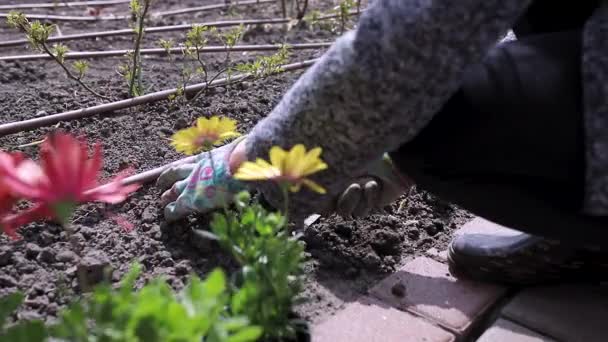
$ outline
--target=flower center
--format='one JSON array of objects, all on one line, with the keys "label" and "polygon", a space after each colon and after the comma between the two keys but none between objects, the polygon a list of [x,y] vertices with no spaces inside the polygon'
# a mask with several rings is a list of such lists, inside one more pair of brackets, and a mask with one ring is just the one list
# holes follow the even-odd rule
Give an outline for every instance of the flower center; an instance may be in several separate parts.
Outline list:
[{"label": "flower center", "polygon": [[198,137],[197,138],[194,143],[196,146],[208,148],[212,146],[214,142],[218,140],[220,136],[216,134],[212,134],[208,133],[209,134],[204,134]]}]

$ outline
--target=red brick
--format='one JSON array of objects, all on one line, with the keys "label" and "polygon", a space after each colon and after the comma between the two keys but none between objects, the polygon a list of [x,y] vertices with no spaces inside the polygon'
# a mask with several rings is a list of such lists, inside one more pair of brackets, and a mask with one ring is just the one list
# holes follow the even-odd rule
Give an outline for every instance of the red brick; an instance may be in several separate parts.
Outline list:
[{"label": "red brick", "polygon": [[449,342],[454,341],[454,335],[436,326],[421,318],[396,309],[371,298],[363,297],[356,302],[350,303],[344,309],[328,320],[312,328],[312,342],[416,342],[420,341],[433,342]]},{"label": "red brick", "polygon": [[500,319],[492,325],[489,329],[484,332],[477,342],[556,342],[553,339],[539,334],[513,322],[504,319]]},{"label": "red brick", "polygon": [[464,335],[471,324],[504,294],[505,288],[495,285],[478,283],[467,280],[457,280],[449,274],[447,265],[438,262],[425,257],[420,257],[405,265],[402,269],[383,280],[370,290],[370,295],[386,303],[427,318],[455,332],[460,335]]},{"label": "red brick", "polygon": [[521,234],[521,232],[502,226],[482,218],[478,217],[465,224],[455,232],[455,235],[470,234],[489,234],[494,235],[509,236]]},{"label": "red brick", "polygon": [[607,340],[608,332],[608,288],[599,286],[583,285],[564,285],[552,287],[539,287],[527,289],[518,294],[503,310],[503,315],[513,321],[521,324],[561,341],[567,341],[602,342]]},{"label": "red brick", "polygon": [[447,256],[448,252],[447,250],[440,251],[436,248],[432,248],[426,251],[426,255],[432,258],[437,261],[446,263],[448,258]]}]

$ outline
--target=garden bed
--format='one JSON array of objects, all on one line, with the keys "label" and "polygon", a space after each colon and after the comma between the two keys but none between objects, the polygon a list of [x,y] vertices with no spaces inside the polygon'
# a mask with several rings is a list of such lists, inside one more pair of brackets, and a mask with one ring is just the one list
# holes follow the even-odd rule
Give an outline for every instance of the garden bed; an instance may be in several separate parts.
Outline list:
[{"label": "garden bed", "polygon": [[[20,230],[24,240],[13,242],[0,235],[0,298],[19,289],[25,293],[26,301],[14,318],[53,320],[59,309],[80,293],[75,272],[77,263],[109,263],[113,269],[112,280],[116,282],[128,271],[131,262],[138,261],[144,266],[139,285],[156,276],[164,276],[172,287],[181,289],[189,273],[204,275],[217,266],[230,270],[236,268],[232,259],[213,242],[193,234],[191,229],[207,229],[209,217],[193,215],[182,222],[168,224],[163,221],[158,189],[148,183],[125,202],[117,206],[85,205],[77,210],[74,221],[76,232],[70,239],[60,226],[50,223],[33,223]],[[420,254],[432,247],[445,248],[452,230],[470,218],[467,213],[415,188],[410,194],[388,208],[386,213],[357,220],[346,220],[338,217],[322,218],[306,229],[303,237],[311,257],[307,263],[306,302],[295,309],[298,315],[312,322],[321,320],[340,306],[364,293],[372,283],[404,262],[409,257]],[[39,146],[19,147],[42,139],[46,133],[58,129],[86,136],[103,144],[105,161],[104,174],[109,177],[130,166],[137,172],[148,170],[182,158],[168,143],[174,131],[187,127],[199,116],[223,115],[237,120],[240,132],[247,132],[269,112],[302,71],[272,76],[262,81],[251,80],[236,85],[216,88],[179,110],[165,101],[120,110],[0,138],[1,150],[20,150],[35,158]],[[0,67],[0,124],[88,107],[102,103],[69,81],[53,61],[1,62]],[[249,28],[243,39],[243,44],[279,44],[286,38],[287,43],[328,42],[337,36],[325,30],[295,27],[286,34],[280,24]],[[263,5],[237,8],[229,13],[218,10],[164,17],[152,22],[155,26],[245,18],[275,18],[281,16],[280,5]],[[116,69],[124,57],[93,59],[86,80],[99,91],[118,99],[127,98],[127,89],[123,79],[116,75]],[[164,56],[145,56],[144,61],[145,92],[175,88],[179,81],[178,72]],[[118,36],[92,40],[65,42],[74,52],[132,48],[132,37]],[[62,34],[125,28],[128,24],[123,21],[100,21],[96,22],[59,22]],[[184,0],[180,1],[158,1],[154,7],[163,10],[212,4],[219,1]],[[183,31],[148,35],[142,47],[157,47],[158,38],[182,40]],[[322,56],[323,49],[292,51],[289,62],[303,61]],[[129,233],[108,216],[108,210],[124,217],[135,226]],[[81,7],[50,11],[23,11],[27,13],[50,13],[64,15],[84,15]],[[0,41],[22,38],[18,32],[0,24]],[[233,55],[234,61],[250,61],[269,52],[240,52]],[[1,56],[30,54],[31,50],[24,46],[0,49]],[[211,68],[220,68],[223,58],[222,54],[209,54],[204,56]],[[332,1],[311,1],[315,9],[327,9],[333,6]],[[73,252],[73,245],[80,246],[79,255],[88,256],[85,261]],[[115,6],[103,10],[111,13],[127,7]]]}]

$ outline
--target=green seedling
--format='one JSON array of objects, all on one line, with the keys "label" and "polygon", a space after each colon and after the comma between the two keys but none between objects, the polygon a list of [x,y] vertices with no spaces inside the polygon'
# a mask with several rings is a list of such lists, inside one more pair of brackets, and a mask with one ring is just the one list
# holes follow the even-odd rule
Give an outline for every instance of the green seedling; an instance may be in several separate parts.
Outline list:
[{"label": "green seedling", "polygon": [[123,66],[120,70],[122,74],[126,79],[128,84],[128,89],[129,95],[133,97],[136,96],[143,95],[142,70],[142,60],[140,51],[145,31],[145,23],[151,4],[153,0],[131,0],[130,5],[131,15],[134,22],[133,28],[134,38],[134,45],[133,50],[127,53],[126,57],[129,62],[126,66]]},{"label": "green seedling", "polygon": [[255,341],[262,335],[262,328],[251,324],[246,316],[233,314],[229,309],[231,297],[225,274],[222,270],[216,269],[203,280],[195,276],[190,277],[188,285],[180,293],[175,293],[166,282],[159,278],[155,279],[138,290],[133,289],[140,272],[140,265],[135,265],[123,280],[121,286],[115,291],[108,285],[98,285],[92,295],[84,300],[72,303],[69,308],[61,313],[58,322],[49,328],[53,337],[68,341],[83,342],[105,341],[110,342],[178,342],[184,341],[193,342],[207,341],[212,342],[244,342]]},{"label": "green seedling", "polygon": [[[6,19],[8,25],[19,30],[25,34],[30,44],[33,49],[48,55],[63,69],[67,77],[75,82],[80,86],[93,95],[104,100],[109,100],[110,98],[95,91],[90,86],[83,82],[83,80],[89,65],[82,61],[77,61],[73,63],[71,67],[65,62],[65,56],[69,51],[68,47],[62,44],[56,44],[51,47],[48,43],[49,36],[54,32],[55,26],[50,24],[45,24],[38,21],[30,22],[24,14],[16,11],[11,11]],[[70,69],[74,68],[75,72]]]},{"label": "green seedling", "polygon": [[236,66],[237,71],[250,74],[253,78],[257,79],[267,77],[282,71],[281,68],[283,64],[285,64],[289,56],[289,45],[283,45],[278,52],[272,55],[258,57],[254,62],[241,64]]},{"label": "green seedling", "polygon": [[46,340],[47,336],[47,330],[43,322],[39,320],[23,321],[9,327],[6,327],[6,322],[9,316],[22,304],[24,297],[22,293],[13,293],[0,299],[0,341],[25,342],[42,342]]},{"label": "green seedling", "polygon": [[295,337],[297,323],[292,317],[293,309],[303,289],[303,276],[304,246],[297,237],[290,234],[287,229],[287,221],[284,215],[267,211],[259,204],[250,200],[250,196],[247,192],[236,195],[235,202],[236,211],[215,214],[211,225],[212,231],[222,247],[229,251],[242,268],[236,279],[235,285],[238,289],[232,297],[230,306],[233,313],[248,316],[252,323],[263,328],[265,339],[274,340],[291,339]]}]

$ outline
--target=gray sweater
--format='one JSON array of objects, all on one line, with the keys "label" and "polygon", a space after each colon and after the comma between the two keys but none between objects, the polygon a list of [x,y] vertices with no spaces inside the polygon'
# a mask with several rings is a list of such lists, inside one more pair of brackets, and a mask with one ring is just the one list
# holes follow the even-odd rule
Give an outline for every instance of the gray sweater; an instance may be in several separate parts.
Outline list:
[{"label": "gray sweater", "polygon": [[[301,142],[309,148],[320,146],[324,149],[322,157],[330,167],[314,178],[328,189],[328,195],[321,196],[306,190],[292,196],[290,200],[297,214],[310,214],[323,207],[363,170],[368,162],[412,139],[427,124],[459,86],[463,73],[467,67],[479,61],[525,10],[532,0],[376,0],[361,17],[357,29],[339,38],[327,53],[296,82],[268,117],[256,125],[248,136],[247,153],[250,160],[258,157],[267,158],[270,146],[277,145],[287,148]],[[605,129],[608,125],[608,0],[586,24],[584,41],[585,113],[587,142],[585,212],[594,215],[608,215],[608,133]],[[279,205],[282,199],[275,186],[261,183],[260,188],[271,203]]]}]

